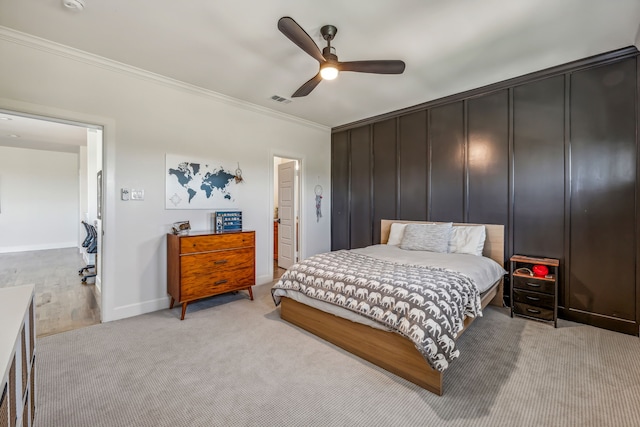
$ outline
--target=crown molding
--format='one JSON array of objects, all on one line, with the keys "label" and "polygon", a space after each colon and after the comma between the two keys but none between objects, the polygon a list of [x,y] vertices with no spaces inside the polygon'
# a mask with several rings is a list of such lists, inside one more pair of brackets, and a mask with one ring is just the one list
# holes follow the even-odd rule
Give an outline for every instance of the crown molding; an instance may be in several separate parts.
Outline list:
[{"label": "crown molding", "polygon": [[192,94],[206,97],[228,105],[276,118],[285,120],[319,130],[330,132],[330,127],[241,100],[207,89],[164,76],[136,67],[96,55],[55,42],[15,30],[4,26],[0,26],[0,39],[5,41],[77,61],[100,68],[162,85]]}]

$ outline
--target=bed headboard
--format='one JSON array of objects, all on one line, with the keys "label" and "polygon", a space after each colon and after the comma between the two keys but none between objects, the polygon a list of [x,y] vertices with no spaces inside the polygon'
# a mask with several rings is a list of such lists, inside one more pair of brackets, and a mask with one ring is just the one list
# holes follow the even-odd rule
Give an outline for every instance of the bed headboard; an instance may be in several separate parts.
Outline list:
[{"label": "bed headboard", "polygon": [[[486,224],[454,223],[454,225],[485,225],[486,237],[483,253],[484,256],[492,259],[502,266],[505,266],[504,251],[504,225]],[[391,225],[393,223],[437,223],[439,222],[417,221],[391,220],[381,220],[381,243],[384,244],[388,241]]]}]

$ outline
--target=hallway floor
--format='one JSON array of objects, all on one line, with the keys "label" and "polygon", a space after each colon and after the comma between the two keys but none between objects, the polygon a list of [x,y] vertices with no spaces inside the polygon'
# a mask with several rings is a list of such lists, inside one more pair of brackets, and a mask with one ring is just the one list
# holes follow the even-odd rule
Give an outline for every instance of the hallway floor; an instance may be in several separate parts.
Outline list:
[{"label": "hallway floor", "polygon": [[36,320],[36,336],[41,337],[100,323],[100,309],[95,297],[93,279],[88,279],[89,284],[82,284],[78,272],[85,264],[76,247],[46,250],[9,253],[0,253],[0,288],[31,284],[35,284]]}]

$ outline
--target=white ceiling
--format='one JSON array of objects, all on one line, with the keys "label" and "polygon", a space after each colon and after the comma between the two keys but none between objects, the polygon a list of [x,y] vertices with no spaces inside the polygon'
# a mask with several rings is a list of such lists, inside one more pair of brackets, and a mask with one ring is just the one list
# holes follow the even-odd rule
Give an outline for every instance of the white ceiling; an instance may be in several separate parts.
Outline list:
[{"label": "white ceiling", "polygon": [[79,146],[87,146],[87,128],[81,126],[42,120],[34,118],[21,116],[0,111],[0,146],[43,150],[52,151],[70,152],[75,153],[79,152]]},{"label": "white ceiling", "polygon": [[[49,40],[255,104],[331,127],[396,110],[571,61],[638,43],[640,8],[639,0],[335,0],[314,1],[272,0],[213,1],[209,0],[86,0],[85,11],[75,12],[63,7],[62,0],[0,0],[0,25]],[[280,104],[270,99],[273,94],[288,98],[301,85],[317,73],[319,64],[277,30],[277,20],[284,15],[293,17],[322,48],[325,44],[318,31],[325,24],[337,25],[338,33],[333,42],[340,60],[401,59],[407,64],[403,75],[379,75],[344,72],[334,81],[321,83],[309,96],[295,99],[290,104]]]}]

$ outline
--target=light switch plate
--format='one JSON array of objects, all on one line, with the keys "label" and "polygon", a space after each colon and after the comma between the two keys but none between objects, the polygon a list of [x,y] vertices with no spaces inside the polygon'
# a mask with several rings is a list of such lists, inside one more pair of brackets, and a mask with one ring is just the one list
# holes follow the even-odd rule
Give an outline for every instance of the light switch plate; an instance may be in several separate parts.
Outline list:
[{"label": "light switch plate", "polygon": [[144,200],[144,190],[142,189],[131,189],[131,199],[134,200]]}]

